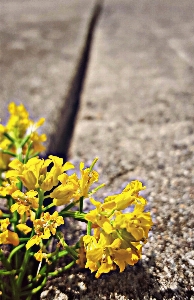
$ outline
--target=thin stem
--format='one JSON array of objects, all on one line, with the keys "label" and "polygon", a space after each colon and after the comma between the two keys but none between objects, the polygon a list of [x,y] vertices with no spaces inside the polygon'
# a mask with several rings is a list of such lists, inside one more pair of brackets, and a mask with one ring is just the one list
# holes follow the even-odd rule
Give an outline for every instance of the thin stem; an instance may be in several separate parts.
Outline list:
[{"label": "thin stem", "polygon": [[10,263],[12,258],[15,253],[23,247],[25,246],[25,244],[21,244],[19,245],[13,249],[9,255],[8,259],[6,260]]},{"label": "thin stem", "polygon": [[64,240],[64,238],[62,234],[63,233],[58,232],[60,233],[57,233],[57,237],[59,238],[60,242],[65,249],[66,250],[68,251],[68,255],[69,254],[74,258],[72,259],[77,260],[78,256],[78,254],[73,248],[68,246]]},{"label": "thin stem", "polygon": [[43,288],[46,283],[47,277],[48,276],[45,276],[42,282],[38,287],[34,288],[30,291],[29,290],[21,292],[22,293],[19,295],[23,296],[27,296],[28,294],[28,298],[26,299],[31,299],[32,295],[35,294]]},{"label": "thin stem", "polygon": [[28,264],[30,257],[30,249],[28,250],[26,250],[24,258],[22,265],[20,269],[20,272],[17,280],[16,283],[18,290],[22,289],[21,288],[22,283],[23,279],[26,274],[26,269],[28,268]]},{"label": "thin stem", "polygon": [[[52,203],[50,204],[44,208],[43,207],[42,211],[46,211],[54,206],[56,206]],[[43,198],[45,199],[49,197],[47,197],[47,196]]]},{"label": "thin stem", "polygon": [[2,218],[10,218],[11,215],[9,214],[3,213],[2,216]]},{"label": "thin stem", "polygon": [[94,166],[98,160],[98,157],[96,157],[93,161],[89,169],[89,173],[90,172],[93,170]]},{"label": "thin stem", "polygon": [[92,223],[91,221],[88,221],[87,228],[87,235],[91,235],[91,231]]},{"label": "thin stem", "polygon": [[13,139],[7,132],[4,132],[4,136],[8,138],[12,143],[15,143],[14,137]]},{"label": "thin stem", "polygon": [[60,213],[64,212],[62,211],[67,211],[75,205],[74,201],[73,203],[70,204],[63,209]]},{"label": "thin stem", "polygon": [[54,271],[55,272],[50,272],[49,271],[48,276],[56,276],[62,272],[67,270],[71,268],[75,263],[74,259],[72,262],[62,268],[59,269]]},{"label": "thin stem", "polygon": [[83,203],[84,197],[82,197],[84,196],[80,197],[80,201],[79,212],[82,213],[83,213]]},{"label": "thin stem", "polygon": [[10,151],[6,150],[1,150],[3,154],[7,154],[11,156],[16,157],[16,154]]},{"label": "thin stem", "polygon": [[39,203],[39,208],[37,209],[35,219],[39,219],[42,212],[42,208],[44,199],[44,191],[42,189],[38,189]]},{"label": "thin stem", "polygon": [[[6,269],[6,270],[10,272],[13,271],[12,267],[9,262],[8,262],[1,249],[0,250],[0,255],[1,261],[3,265]],[[19,299],[16,295],[17,295],[17,288],[15,284],[15,281],[14,276],[15,275],[11,274],[10,273],[9,278],[11,284],[12,294],[16,297],[13,299],[18,300],[16,299],[20,300]]]},{"label": "thin stem", "polygon": [[67,217],[71,217],[77,220],[79,220],[83,222],[87,222],[85,219],[85,213],[81,213],[77,211],[78,212],[68,211],[63,211],[59,213],[60,216]]},{"label": "thin stem", "polygon": [[0,275],[5,276],[6,275],[10,275],[8,276],[16,274],[17,271],[15,270],[8,271],[0,270]]},{"label": "thin stem", "polygon": [[28,163],[27,162],[29,159],[30,150],[31,150],[33,143],[31,140],[30,143],[28,145],[27,151],[24,159],[24,163]]},{"label": "thin stem", "polygon": [[21,148],[26,144],[31,136],[31,134],[26,136],[25,136],[21,142],[19,146]]}]

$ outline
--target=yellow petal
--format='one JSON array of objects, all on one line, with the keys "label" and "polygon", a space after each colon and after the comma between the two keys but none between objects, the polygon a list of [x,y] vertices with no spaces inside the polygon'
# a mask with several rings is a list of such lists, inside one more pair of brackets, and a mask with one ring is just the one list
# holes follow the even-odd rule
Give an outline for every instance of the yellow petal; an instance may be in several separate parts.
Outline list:
[{"label": "yellow petal", "polygon": [[63,169],[62,167],[63,172],[68,170],[73,169],[75,168],[73,164],[69,162],[66,162],[63,167]]},{"label": "yellow petal", "polygon": [[17,233],[13,232],[12,232],[8,230],[8,236],[6,244],[13,244],[15,246],[19,245],[19,239]]},{"label": "yellow petal", "polygon": [[33,245],[37,244],[38,246],[39,242],[40,244],[41,238],[36,235],[34,236],[27,242],[26,247],[27,250],[33,246]]},{"label": "yellow petal", "polygon": [[27,234],[32,231],[32,228],[31,228],[25,224],[18,224],[16,227],[25,234]]}]

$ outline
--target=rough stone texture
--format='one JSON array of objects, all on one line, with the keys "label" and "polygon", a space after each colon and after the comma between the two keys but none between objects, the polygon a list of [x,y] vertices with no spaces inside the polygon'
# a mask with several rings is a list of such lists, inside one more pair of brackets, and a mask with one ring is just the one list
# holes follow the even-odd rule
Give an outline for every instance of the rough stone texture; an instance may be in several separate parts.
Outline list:
[{"label": "rough stone texture", "polygon": [[164,149],[165,133],[168,133],[171,144],[185,138],[183,127],[190,127],[189,134],[192,134],[193,116],[193,99],[194,91],[193,82],[192,51],[194,50],[192,9],[194,5],[192,1],[165,1],[112,1],[105,1],[103,13],[96,32],[92,50],[90,65],[85,84],[79,116],[70,153],[73,157],[77,155],[87,160],[94,156],[99,156],[107,177],[113,176],[115,170],[111,170],[115,164],[118,169],[121,165],[124,169],[142,167],[146,155],[152,154],[154,141],[158,151],[169,151],[169,142]]},{"label": "rough stone texture", "polygon": [[[93,296],[90,292],[90,286],[82,299],[194,299],[194,284],[193,277],[194,255],[193,249],[194,243],[193,227],[194,176],[193,170],[194,158],[194,71],[193,67],[194,39],[193,1],[163,1],[147,0],[143,1],[105,0],[102,14],[97,27],[93,43],[92,51],[79,114],[70,153],[72,158],[78,157],[87,161],[99,155],[99,166],[104,181],[108,183],[107,190],[113,193],[118,190],[122,183],[133,178],[141,179],[147,185],[147,196],[155,225],[152,230],[149,242],[145,247],[141,266],[137,266],[122,274],[106,276],[101,279],[104,283],[103,296],[98,288],[94,288],[98,284],[93,282]],[[90,282],[86,278],[84,282]]]},{"label": "rough stone texture", "polygon": [[[194,161],[194,134],[193,123],[194,89],[193,82],[194,24],[193,13],[194,1],[166,0],[161,1],[153,0],[105,0],[101,16],[95,32],[88,71],[74,137],[70,153],[72,159],[89,161],[98,155],[100,160],[98,167],[103,181],[107,181],[107,192],[119,191],[121,185],[133,178],[141,179],[147,185],[147,196],[154,223],[149,242],[145,245],[142,261],[134,267],[130,267],[121,274],[117,272],[104,275],[98,280],[86,270],[74,269],[48,281],[39,299],[80,299],[84,300],[113,299],[162,299],[194,299],[194,283],[193,279],[194,251],[193,221],[194,179],[193,167]],[[57,128],[58,114],[71,77],[76,68],[71,57],[76,57],[78,46],[74,39],[74,33],[80,42],[84,35],[82,23],[87,24],[89,9],[92,5],[93,1],[22,1],[22,8],[14,2],[1,0],[0,5],[4,8],[1,19],[2,36],[1,59],[2,74],[0,82],[2,86],[1,105],[10,100],[25,98],[34,115],[38,117],[48,109],[47,117],[56,126],[52,128],[46,127],[49,132]],[[24,7],[29,11],[28,17],[21,12]],[[76,21],[68,24],[69,17]],[[100,189],[99,196],[106,194]],[[65,11],[69,10],[68,14],[63,14],[63,6]],[[34,16],[40,21],[34,22]],[[52,108],[51,99],[55,100]],[[52,25],[52,30],[47,29]],[[78,18],[77,9],[80,14]]]},{"label": "rough stone texture", "polygon": [[85,47],[89,24],[91,19],[96,1],[94,0],[69,0],[65,1],[61,0],[38,0],[28,1],[16,0],[12,1],[0,0],[0,72],[1,76],[0,83],[0,103],[1,107],[0,116],[3,122],[7,116],[7,104],[12,101],[21,102],[27,107],[33,119],[46,118],[46,122],[43,131],[47,133],[49,139],[47,144],[53,151],[57,151],[54,146],[58,143],[58,137],[62,134],[61,132],[65,103],[68,97],[74,79]]}]

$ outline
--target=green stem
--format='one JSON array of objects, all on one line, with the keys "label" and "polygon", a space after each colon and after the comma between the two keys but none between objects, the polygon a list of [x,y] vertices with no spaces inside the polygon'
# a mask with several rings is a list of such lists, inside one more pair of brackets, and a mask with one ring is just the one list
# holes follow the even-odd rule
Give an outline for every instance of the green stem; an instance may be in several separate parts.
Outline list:
[{"label": "green stem", "polygon": [[25,165],[29,159],[30,150],[31,150],[33,143],[31,140],[29,144],[28,145],[28,146],[24,160]]},{"label": "green stem", "polygon": [[45,285],[46,284],[47,276],[45,276],[42,282],[38,287],[34,288],[30,291],[29,290],[21,292],[22,293],[19,295],[23,296],[27,296],[28,294],[28,298],[25,299],[31,299],[32,295],[36,294],[36,293],[42,289]]},{"label": "green stem", "polygon": [[105,186],[105,183],[102,184],[98,186],[88,193],[90,195],[94,194],[95,193],[100,189]]},{"label": "green stem", "polygon": [[16,150],[16,155],[19,161],[23,163],[22,152],[22,147],[20,146],[21,145],[15,142]]},{"label": "green stem", "polygon": [[30,257],[30,249],[28,250],[26,250],[22,265],[20,269],[20,272],[17,280],[16,283],[18,291],[20,291],[24,276],[26,275],[26,269],[28,268],[28,264]]},{"label": "green stem", "polygon": [[90,221],[88,221],[87,228],[87,235],[91,235],[92,222]]},{"label": "green stem", "polygon": [[17,271],[15,270],[8,271],[0,270],[0,275],[5,276],[6,275],[10,275],[8,276],[16,274]]},{"label": "green stem", "polygon": [[39,203],[39,208],[37,209],[35,219],[39,219],[41,215],[43,209],[42,209],[44,198],[44,191],[42,189],[38,189]]},{"label": "green stem", "polygon": [[16,154],[10,151],[6,150],[1,150],[3,154],[7,154],[13,157],[16,157]]},{"label": "green stem", "polygon": [[97,156],[93,161],[89,169],[89,173],[90,172],[93,170],[94,166],[98,160]]},{"label": "green stem", "polygon": [[55,272],[50,272],[49,271],[48,276],[56,276],[62,272],[67,270],[71,268],[75,263],[74,259],[72,262],[62,268],[59,269],[54,271]]},{"label": "green stem", "polygon": [[82,197],[84,196],[80,197],[80,201],[79,212],[82,213],[83,213],[83,203],[84,197]]},{"label": "green stem", "polygon": [[56,234],[60,241],[60,242],[65,249],[66,251],[67,249],[68,254],[69,254],[74,258],[72,259],[77,260],[78,256],[78,254],[73,248],[68,246],[64,240],[64,238],[62,234],[62,232],[61,234],[60,232]]},{"label": "green stem", "polygon": [[74,201],[73,203],[70,204],[63,209],[60,213],[65,212],[63,211],[67,211],[75,205]]},{"label": "green stem", "polygon": [[10,218],[10,214],[3,213],[2,216],[2,218]]},{"label": "green stem", "polygon": [[[56,206],[52,203],[41,210],[44,212],[53,207],[54,206]],[[48,198],[49,197],[44,197],[44,199]]]},{"label": "green stem", "polygon": [[29,237],[27,238],[19,238],[19,241],[22,242],[26,242],[31,238]]},{"label": "green stem", "polygon": [[12,266],[11,265],[5,256],[1,248],[0,251],[0,258],[3,265],[8,271],[11,271],[12,270]]},{"label": "green stem", "polygon": [[22,148],[28,141],[31,136],[31,134],[26,136],[25,136],[21,142],[20,143],[19,148],[21,148],[22,150]]},{"label": "green stem", "polygon": [[8,133],[4,132],[4,136],[8,138],[12,143],[15,143],[14,137],[13,139]]},{"label": "green stem", "polygon": [[13,249],[9,255],[8,259],[6,260],[10,263],[13,256],[13,255],[23,247],[25,246],[25,244],[21,244],[19,245]]},{"label": "green stem", "polygon": [[[19,300],[17,292],[17,286],[16,288],[14,274],[10,274],[9,277],[9,278],[11,285],[12,293],[14,296],[14,300]],[[9,272],[13,271],[12,267],[9,262],[8,262],[1,249],[0,250],[0,258],[3,265],[7,271],[4,272],[10,271]],[[5,284],[3,283],[2,283],[3,285]]]},{"label": "green stem", "polygon": [[87,222],[85,219],[85,213],[81,213],[77,211],[78,212],[68,211],[63,211],[59,213],[60,216],[67,217],[71,217],[77,220],[79,220],[83,222]]}]

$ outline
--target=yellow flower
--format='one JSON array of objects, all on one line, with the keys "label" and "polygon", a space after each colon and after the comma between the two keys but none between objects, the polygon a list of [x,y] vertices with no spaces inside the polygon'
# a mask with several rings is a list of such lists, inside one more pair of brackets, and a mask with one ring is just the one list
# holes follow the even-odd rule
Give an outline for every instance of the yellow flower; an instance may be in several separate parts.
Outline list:
[{"label": "yellow flower", "polygon": [[19,229],[19,230],[25,234],[27,234],[32,231],[32,228],[31,228],[25,224],[19,224],[15,226]]},{"label": "yellow flower", "polygon": [[15,159],[8,165],[14,170],[11,170],[7,171],[6,176],[8,178],[19,177],[25,187],[29,190],[34,190],[40,187],[40,185],[43,181],[46,175],[47,168],[48,166],[51,162],[51,160],[47,159],[45,161],[42,159],[37,158],[39,157],[36,157],[29,159],[27,163],[25,164],[24,164],[17,159]]},{"label": "yellow flower", "polygon": [[5,231],[10,223],[9,218],[5,218],[5,219],[0,220],[0,231],[3,231],[1,232]]},{"label": "yellow flower", "polygon": [[64,220],[62,216],[59,216],[57,211],[55,211],[51,216],[48,212],[44,213],[44,220],[45,220],[48,227],[52,234],[55,235],[56,233],[56,228],[61,225],[64,224]]},{"label": "yellow flower", "polygon": [[22,215],[26,212],[30,212],[31,208],[36,209],[39,207],[39,201],[37,197],[38,192],[32,190],[25,193],[21,192],[20,190],[16,190],[11,196],[17,202],[11,206],[11,212],[18,211],[19,214]]},{"label": "yellow flower", "polygon": [[[30,135],[30,140],[33,142],[31,151],[29,152],[32,154],[45,150],[45,148],[42,144],[46,139],[46,135],[44,134],[40,135],[35,131],[41,126],[42,126],[45,120],[46,119],[42,118],[37,122],[33,122],[30,118],[29,120],[29,115],[23,104],[18,105],[18,106],[14,103],[13,102],[9,104],[8,108],[10,115],[10,117],[6,126],[5,127],[5,131],[13,138],[17,140],[20,139],[20,140],[26,136]],[[27,146],[25,146],[24,149],[24,153],[26,152]]]},{"label": "yellow flower", "polygon": [[50,195],[53,199],[53,201],[54,205],[58,206],[66,204],[68,204],[73,197],[74,193],[75,193],[75,189],[73,184],[70,183],[66,185],[61,185],[54,189],[54,190]]},{"label": "yellow flower", "polygon": [[17,188],[16,183],[18,182],[17,178],[14,180],[10,180],[10,184],[8,181],[4,181],[2,184],[2,186],[0,186],[0,195],[4,197],[7,197],[5,196],[10,195],[17,190],[19,189]]},{"label": "yellow flower", "polygon": [[[33,153],[38,153],[44,151],[45,149],[45,148],[42,143],[46,141],[47,139],[47,138],[46,134],[41,134],[40,136],[36,130],[41,126],[44,124],[45,120],[46,119],[42,118],[37,122],[35,123],[31,120],[29,120],[29,125],[27,129],[25,134],[26,136],[30,135],[30,141],[32,141],[32,148],[30,152],[31,155],[35,154]],[[27,146],[26,144],[24,152],[26,152]]]},{"label": "yellow flower", "polygon": [[23,137],[27,129],[30,124],[29,117],[29,115],[24,106],[21,104],[17,106],[16,104],[12,102],[12,103],[9,104],[8,108],[10,115],[10,117],[6,126],[6,129],[12,137],[21,138]]},{"label": "yellow flower", "polygon": [[65,173],[62,174],[58,176],[58,179],[61,183],[62,184],[57,187],[56,187],[50,195],[51,198],[53,198],[53,203],[57,206],[68,204],[71,201],[75,201],[79,199],[79,197],[76,193],[79,187],[78,182],[77,176],[75,173],[69,176]]},{"label": "yellow flower", "polygon": [[108,247],[109,245],[111,249],[112,244],[110,244],[110,238],[107,238],[106,234],[101,233],[99,241],[97,242],[94,237],[86,236],[82,237],[85,244],[86,253],[86,257],[87,261],[85,266],[86,268],[90,268],[91,272],[98,270],[96,274],[96,278],[98,278],[101,274],[102,273],[107,273],[115,269],[115,266],[112,258],[109,251]]},{"label": "yellow flower", "polygon": [[[17,159],[14,159],[9,165],[13,170],[7,171],[6,176],[8,178],[19,178],[22,182],[25,187],[29,190],[35,190],[39,188],[45,191],[51,190],[55,186],[57,185],[59,181],[58,178],[64,171],[74,167],[72,164],[68,163],[63,164],[63,159],[56,156],[50,155],[48,159],[44,160],[37,157],[32,158],[28,160],[28,161],[25,165]],[[51,169],[48,173],[47,168],[52,162],[53,164]]]},{"label": "yellow flower", "polygon": [[17,233],[13,232],[9,230],[7,230],[2,233],[0,233],[0,244],[11,244],[15,246],[18,246],[19,244],[19,239]]},{"label": "yellow flower", "polygon": [[43,213],[40,219],[36,219],[33,221],[34,229],[36,235],[35,235],[27,242],[26,247],[28,249],[34,245],[36,244],[39,245],[42,239],[49,239],[51,235],[51,232],[54,236],[56,232],[56,228],[61,225],[64,224],[64,221],[62,217],[58,215],[58,212],[56,211],[51,215],[50,216],[49,212]]},{"label": "yellow flower", "polygon": [[[63,205],[69,203],[69,201],[75,201],[75,202],[81,198],[82,197],[88,197],[89,189],[92,184],[96,181],[98,180],[98,173],[90,168],[92,167],[84,169],[84,164],[82,161],[80,164],[80,171],[81,175],[80,180],[78,177],[75,173],[70,176],[64,173],[58,176],[58,178],[61,183],[61,185],[54,190],[50,195],[53,199],[54,197],[53,203],[58,206]],[[71,164],[69,162],[68,165],[68,169],[72,168]],[[95,159],[92,165],[98,160],[96,159]],[[66,172],[67,168],[67,166],[65,170]]]},{"label": "yellow flower", "polygon": [[118,210],[123,210],[126,208],[131,205],[140,203],[144,205],[147,203],[145,199],[143,197],[139,195],[139,192],[145,189],[146,187],[143,186],[142,183],[136,180],[129,183],[122,192],[121,194],[113,195],[114,196],[109,196],[106,198],[105,198],[104,202],[114,202],[115,204],[115,208]]},{"label": "yellow flower", "polygon": [[140,205],[136,205],[134,211],[131,213],[121,214],[117,214],[117,215],[114,221],[114,225],[113,225],[115,229],[126,229],[126,231],[130,233],[134,239],[134,240],[138,241],[142,240],[143,241],[147,239],[148,237],[148,233],[153,223],[149,212],[144,212],[144,205],[138,204]]},{"label": "yellow flower", "polygon": [[88,197],[88,194],[90,186],[95,182],[98,181],[99,176],[98,172],[89,168],[84,169],[84,163],[82,162],[81,161],[80,166],[81,178],[78,180],[80,189],[80,197]]},{"label": "yellow flower", "polygon": [[95,277],[97,278],[103,273],[107,273],[116,268],[116,265],[118,265],[120,269],[120,272],[122,272],[128,264],[133,265],[140,259],[142,246],[138,243],[132,243],[130,247],[126,248],[121,239],[114,234],[106,234],[103,230],[100,235],[100,239],[97,241],[94,237],[88,236],[84,236],[83,239],[85,246],[86,253],[86,257],[87,261],[85,267],[90,269],[92,271],[97,271]]},{"label": "yellow flower", "polygon": [[43,191],[48,191],[52,189],[53,187],[58,185],[59,181],[59,178],[58,178],[63,172],[68,170],[74,168],[74,165],[68,162],[66,162],[63,166],[63,159],[56,156],[50,155],[49,158],[53,164],[53,165],[50,171],[46,173],[46,175],[41,185],[41,189],[45,190]]},{"label": "yellow flower", "polygon": [[34,254],[34,256],[36,260],[41,262],[43,260],[41,259],[46,259],[46,261],[48,261],[48,257],[47,259],[48,254],[42,252],[41,248],[37,253]]},{"label": "yellow flower", "polygon": [[115,206],[115,203],[112,202],[103,204],[99,202],[94,200],[95,199],[90,198],[91,203],[95,206],[96,206],[96,209],[91,211],[85,215],[85,219],[92,222],[93,225],[96,225],[102,228],[103,228],[106,233],[111,233],[113,230],[113,228],[111,224],[111,219],[113,216],[113,210]]},{"label": "yellow flower", "polygon": [[124,249],[116,249],[118,248],[112,249],[112,256],[114,260],[114,264],[115,263],[119,266],[120,270],[120,272],[124,271],[125,268],[127,264],[132,265],[133,265],[138,262],[141,257],[142,244],[137,244],[136,247]]},{"label": "yellow flower", "polygon": [[27,250],[36,244],[37,245],[39,245],[42,239],[41,236],[35,235],[27,242],[26,247]]},{"label": "yellow flower", "polygon": [[1,230],[0,237],[0,244],[11,244],[15,246],[17,246],[19,243],[19,239],[17,233],[11,231],[7,229],[7,227],[10,223],[9,219],[7,217],[6,219],[0,220],[0,232]]}]

